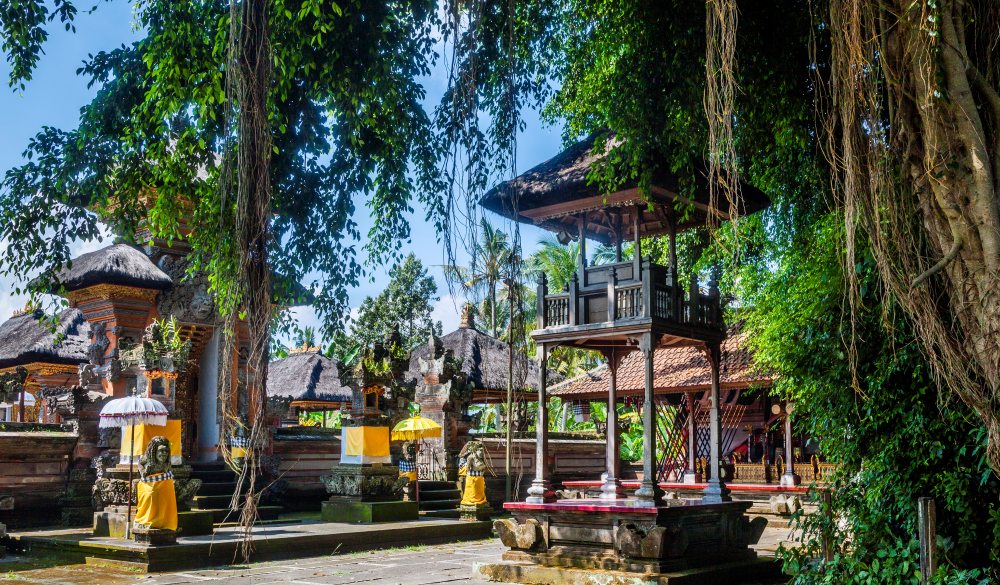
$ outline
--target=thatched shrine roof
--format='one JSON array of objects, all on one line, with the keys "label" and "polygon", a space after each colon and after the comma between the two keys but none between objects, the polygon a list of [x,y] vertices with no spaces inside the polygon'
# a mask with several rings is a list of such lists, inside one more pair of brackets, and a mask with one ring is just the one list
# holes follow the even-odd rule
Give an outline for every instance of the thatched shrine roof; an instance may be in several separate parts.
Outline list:
[{"label": "thatched shrine roof", "polygon": [[336,362],[315,351],[306,351],[299,353],[294,353],[284,358],[271,362],[269,366],[267,384],[267,397],[272,398],[282,398],[289,399],[293,402],[303,402],[330,403],[331,405],[350,404],[352,399],[352,390],[341,383],[339,371]]},{"label": "thatched shrine roof", "polygon": [[[697,347],[657,348],[654,353],[654,392],[658,395],[682,392],[700,392],[711,388],[711,372],[705,353]],[[727,390],[770,387],[773,382],[773,376],[754,367],[751,354],[746,345],[746,334],[734,330],[723,342],[721,348],[720,389]],[[568,400],[607,400],[609,372],[605,364],[586,373],[551,387],[548,394]],[[644,391],[644,362],[642,352],[634,351],[623,358],[617,373],[617,394],[622,397],[629,396],[641,396]]]},{"label": "thatched shrine roof", "polygon": [[[621,214],[621,240],[633,240],[635,235],[633,224],[636,204],[645,207],[647,201],[639,191],[637,178],[629,179],[613,193],[603,192],[598,185],[588,183],[588,172],[607,155],[594,152],[596,134],[576,143],[552,158],[530,169],[516,178],[501,183],[486,193],[480,202],[483,207],[508,218],[535,225],[557,233],[564,230],[576,236],[581,212],[587,212],[586,237],[605,243],[611,243],[615,240],[614,229],[618,220],[612,215]],[[673,219],[678,230],[705,225],[711,216],[718,222],[729,219],[728,203],[722,201],[715,207],[710,205],[707,178],[703,169],[695,173],[696,193],[693,201],[679,195],[680,183],[677,176],[662,169],[654,175],[649,195],[656,204],[653,210],[643,212],[639,230],[642,237],[661,235],[667,232],[668,220]],[[744,182],[741,186],[742,200],[741,216],[766,208],[770,202],[766,194]],[[607,138],[608,150],[616,144],[613,138]]]},{"label": "thatched shrine roof", "polygon": [[69,292],[101,284],[120,285],[147,289],[164,290],[172,285],[171,277],[154,264],[145,253],[127,244],[116,244],[96,251],[84,254],[73,260],[71,266],[65,268],[55,275],[54,293],[62,286]]},{"label": "thatched shrine roof", "polygon": [[90,344],[90,325],[78,309],[69,308],[58,315],[55,330],[51,332],[49,322],[40,320],[44,317],[41,311],[30,311],[13,317],[0,325],[0,368],[6,368],[34,363],[78,365],[87,361],[87,349]]}]

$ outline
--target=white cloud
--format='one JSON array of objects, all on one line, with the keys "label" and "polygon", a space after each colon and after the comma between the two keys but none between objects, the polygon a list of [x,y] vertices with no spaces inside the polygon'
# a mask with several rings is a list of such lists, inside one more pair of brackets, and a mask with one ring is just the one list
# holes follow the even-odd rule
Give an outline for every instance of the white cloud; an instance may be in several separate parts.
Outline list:
[{"label": "white cloud", "polygon": [[453,295],[446,295],[435,303],[431,316],[434,321],[441,321],[443,332],[446,334],[458,328],[462,308],[466,301],[464,297]]}]

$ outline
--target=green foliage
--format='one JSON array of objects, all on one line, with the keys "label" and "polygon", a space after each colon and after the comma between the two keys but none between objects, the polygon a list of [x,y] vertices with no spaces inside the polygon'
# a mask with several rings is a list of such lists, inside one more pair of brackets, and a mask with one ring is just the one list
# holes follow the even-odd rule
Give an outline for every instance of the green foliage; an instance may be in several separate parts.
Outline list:
[{"label": "green foliage", "polygon": [[412,253],[390,271],[390,281],[385,290],[375,297],[368,297],[362,302],[357,319],[351,323],[351,337],[353,342],[361,346],[369,347],[384,340],[394,329],[399,331],[402,351],[407,352],[426,342],[432,332],[441,336],[441,323],[432,320],[433,302],[437,301],[437,285],[419,260]]},{"label": "green foliage", "polygon": [[[805,541],[803,548],[784,551],[783,558],[798,584],[828,583],[849,584],[917,583],[918,565],[916,503],[918,496],[934,497],[937,505],[938,549],[943,560],[936,583],[979,583],[988,580],[987,568],[1000,564],[1000,483],[986,462],[986,431],[958,404],[942,403],[923,357],[906,322],[891,304],[884,303],[872,259],[865,254],[854,268],[861,279],[864,311],[852,321],[843,308],[843,226],[838,216],[820,214],[811,225],[797,231],[796,245],[773,250],[769,272],[747,267],[741,274],[741,294],[747,305],[743,313],[759,366],[774,370],[779,377],[774,391],[796,402],[796,424],[817,440],[825,457],[841,466],[830,487],[835,512],[842,522],[830,522],[820,514],[803,518]],[[827,565],[816,561],[824,533],[840,546],[835,562]],[[849,361],[852,350],[856,364],[853,370]]]},{"label": "green foliage", "polygon": [[334,411],[311,411],[299,413],[299,426],[317,427],[331,429],[337,429],[341,428],[343,413],[339,410]]},{"label": "green foliage", "polygon": [[140,367],[147,370],[172,369],[182,370],[186,367],[191,347],[191,342],[183,339],[180,329],[175,318],[171,315],[170,319],[156,319],[146,329],[139,343],[132,345],[125,343],[120,344],[120,357],[123,367]]},{"label": "green foliage", "polygon": [[[0,273],[22,275],[38,271],[48,276],[69,261],[70,242],[96,240],[98,213],[113,224],[117,233],[129,238],[142,218],[155,236],[177,240],[183,220],[191,226],[192,270],[206,270],[222,310],[235,310],[241,294],[232,277],[236,272],[235,210],[231,184],[223,184],[224,169],[236,156],[227,90],[230,1],[135,1],[135,25],[146,36],[132,45],[86,57],[79,71],[96,89],[95,99],[82,109],[78,126],[68,131],[45,127],[26,145],[24,165],[8,171],[0,187],[0,237],[11,244],[0,260]],[[425,203],[433,217],[440,217],[438,155],[420,79],[427,76],[435,58],[433,30],[438,23],[437,3],[427,0],[364,2],[353,0],[327,5],[311,0],[277,0],[268,4],[274,75],[269,97],[269,120],[274,149],[270,171],[275,217],[271,224],[269,259],[277,276],[276,292],[304,279],[317,294],[315,304],[329,334],[347,318],[348,288],[357,285],[362,272],[357,245],[363,238],[353,216],[361,205],[374,222],[363,242],[374,264],[396,256],[400,243],[410,238],[406,215],[417,200]],[[53,18],[70,25],[75,9],[69,0],[30,0],[0,11],[0,32],[13,86],[26,82],[42,51],[46,25]]]}]

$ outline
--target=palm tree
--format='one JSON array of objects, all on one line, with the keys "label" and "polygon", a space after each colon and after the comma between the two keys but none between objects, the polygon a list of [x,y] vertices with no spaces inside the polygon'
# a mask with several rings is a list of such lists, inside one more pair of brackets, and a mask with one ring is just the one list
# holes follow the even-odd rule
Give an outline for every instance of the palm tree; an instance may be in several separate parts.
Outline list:
[{"label": "palm tree", "polygon": [[445,273],[451,278],[458,280],[465,291],[475,297],[483,298],[478,312],[489,319],[491,336],[497,337],[498,329],[498,287],[508,273],[512,252],[508,235],[490,224],[485,218],[481,218],[479,236],[473,248],[473,258],[471,267],[457,266],[444,266]]},{"label": "palm tree", "polygon": [[548,237],[539,242],[540,247],[528,260],[530,269],[535,273],[545,273],[550,290],[562,290],[569,282],[577,268],[579,252],[579,243],[574,243],[564,246],[552,237]]}]

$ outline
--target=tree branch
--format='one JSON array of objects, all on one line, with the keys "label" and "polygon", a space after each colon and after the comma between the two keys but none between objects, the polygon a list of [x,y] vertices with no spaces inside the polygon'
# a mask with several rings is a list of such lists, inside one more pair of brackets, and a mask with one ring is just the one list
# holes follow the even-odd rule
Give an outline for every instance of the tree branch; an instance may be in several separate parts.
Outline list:
[{"label": "tree branch", "polygon": [[945,255],[945,256],[930,268],[915,278],[911,283],[910,288],[915,288],[930,277],[939,272],[948,264],[956,258],[962,247],[963,241],[962,237],[957,237],[954,241],[950,250]]}]

